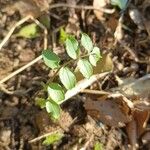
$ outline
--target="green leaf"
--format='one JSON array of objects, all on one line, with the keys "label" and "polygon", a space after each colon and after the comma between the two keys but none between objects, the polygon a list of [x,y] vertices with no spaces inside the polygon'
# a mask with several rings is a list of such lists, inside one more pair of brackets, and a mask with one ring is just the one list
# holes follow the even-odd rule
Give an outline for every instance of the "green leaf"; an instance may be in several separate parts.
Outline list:
[{"label": "green leaf", "polygon": [[94,47],[89,57],[89,59],[90,63],[94,66],[96,66],[96,64],[100,59],[101,58],[102,58],[100,53],[100,49],[98,47]]},{"label": "green leaf", "polygon": [[35,100],[35,105],[39,106],[41,109],[45,108],[46,104],[46,100],[42,98],[39,98]]},{"label": "green leaf", "polygon": [[79,45],[77,40],[73,37],[68,37],[65,42],[67,54],[73,59],[76,59],[77,57],[78,51],[78,47]]},{"label": "green leaf", "polygon": [[75,86],[76,82],[76,78],[74,74],[70,71],[68,67],[62,67],[59,72],[59,74],[60,80],[65,87],[65,88],[69,90],[70,89],[71,89]]},{"label": "green leaf", "polygon": [[80,71],[85,78],[89,78],[93,73],[93,69],[91,64],[90,64],[88,60],[84,59],[80,59],[77,64],[78,67]]},{"label": "green leaf", "polygon": [[121,9],[124,9],[126,7],[128,0],[111,0],[111,4],[117,6]]},{"label": "green leaf", "polygon": [[58,68],[59,66],[60,59],[56,54],[51,51],[52,50],[46,49],[48,50],[44,50],[42,53],[42,56],[45,64],[52,69]]},{"label": "green leaf", "polygon": [[57,119],[59,119],[61,112],[60,104],[59,106],[55,101],[49,100],[51,101],[47,101],[46,104],[46,111],[51,114],[52,118]]},{"label": "green leaf", "polygon": [[47,89],[48,89],[48,93],[52,100],[56,102],[57,103],[64,100],[65,98],[64,92],[61,86],[57,83],[50,83]]},{"label": "green leaf", "polygon": [[84,48],[89,52],[91,52],[93,48],[93,44],[92,41],[88,35],[84,33],[82,33],[81,39],[81,43]]},{"label": "green leaf", "polygon": [[51,144],[53,144],[61,140],[64,135],[61,133],[54,133],[50,135],[46,137],[46,138],[43,142],[42,144],[47,146]]},{"label": "green leaf", "polygon": [[94,146],[94,150],[103,150],[103,145],[101,143],[97,142],[96,142]]},{"label": "green leaf", "polygon": [[27,25],[21,28],[19,32],[15,34],[17,37],[33,38],[35,38],[39,36],[38,30],[38,26],[34,23]]},{"label": "green leaf", "polygon": [[67,33],[65,31],[62,27],[60,30],[60,35],[59,39],[60,43],[64,44],[66,40],[70,35]]}]

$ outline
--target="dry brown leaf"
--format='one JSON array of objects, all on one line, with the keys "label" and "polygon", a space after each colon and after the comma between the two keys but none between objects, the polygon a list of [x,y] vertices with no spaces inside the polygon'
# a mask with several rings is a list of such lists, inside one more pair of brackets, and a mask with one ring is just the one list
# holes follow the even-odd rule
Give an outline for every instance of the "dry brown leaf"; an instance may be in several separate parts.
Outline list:
[{"label": "dry brown leaf", "polygon": [[150,112],[146,111],[135,110],[134,115],[133,116],[136,121],[137,125],[137,133],[138,139],[144,131],[147,125],[147,124],[149,117],[149,113]]},{"label": "dry brown leaf", "polygon": [[112,88],[111,90],[115,92],[116,91],[118,91],[123,94],[127,97],[131,97],[138,96],[145,98],[149,96],[150,92],[150,74],[148,74],[138,79],[130,78],[122,79],[122,84],[120,85],[116,88]]},{"label": "dry brown leaf", "polygon": [[91,117],[97,121],[101,121],[106,124],[110,126],[123,126],[130,121],[131,121],[132,115],[132,110],[133,106],[132,102],[131,102],[123,96],[119,94],[114,94],[112,95],[111,95],[105,99],[105,97],[92,100],[93,99],[88,99],[86,100],[84,105],[87,112]]},{"label": "dry brown leaf", "polygon": [[[108,4],[108,0],[93,0],[93,7],[97,8],[100,9],[98,8],[103,8]],[[94,13],[99,20],[104,20],[103,14],[105,13],[101,11],[94,10]]]},{"label": "dry brown leaf", "polygon": [[135,108],[136,108],[142,111],[150,111],[150,103],[147,99],[147,101],[143,99],[141,100],[135,101],[134,104]]},{"label": "dry brown leaf", "polygon": [[131,145],[131,149],[134,150],[136,150],[138,146],[137,139],[137,125],[135,120],[133,119],[131,119],[133,120],[126,125],[126,130],[128,135],[129,141]]}]

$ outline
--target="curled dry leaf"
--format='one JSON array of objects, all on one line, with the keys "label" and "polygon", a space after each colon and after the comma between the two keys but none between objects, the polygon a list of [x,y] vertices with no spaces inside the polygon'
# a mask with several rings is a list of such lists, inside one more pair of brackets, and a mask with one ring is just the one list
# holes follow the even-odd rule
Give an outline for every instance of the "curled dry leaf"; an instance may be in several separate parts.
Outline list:
[{"label": "curled dry leaf", "polygon": [[130,121],[131,121],[132,116],[132,112],[133,104],[128,99],[123,96],[119,94],[111,94],[113,95],[109,95],[109,97],[105,96],[106,97],[101,97],[94,100],[91,99],[87,99],[85,102],[84,106],[88,114],[89,115],[94,119],[97,121],[101,121],[106,124],[110,126],[115,126],[115,127],[119,126],[123,126]]},{"label": "curled dry leaf", "polygon": [[128,136],[131,147],[131,149],[136,150],[138,148],[137,137],[137,125],[135,120],[133,118],[131,122],[130,122],[126,125],[126,129]]},{"label": "curled dry leaf", "polygon": [[[98,8],[103,8],[110,2],[107,0],[93,0],[93,7]],[[99,20],[104,20],[103,14],[105,13],[101,11],[94,10],[94,13]]]},{"label": "curled dry leaf", "polygon": [[136,120],[137,128],[137,133],[138,139],[141,135],[142,133],[143,135],[143,131],[144,133],[146,126],[147,128],[147,123],[149,119],[149,114],[150,116],[149,111],[147,111],[135,110],[134,114],[133,115],[134,119]]},{"label": "curled dry leaf", "polygon": [[127,132],[130,143],[132,147],[132,149],[136,149],[138,146],[137,142],[138,140],[145,130],[147,125],[147,123],[149,119],[149,113],[150,112],[146,111],[135,110],[133,113],[133,117],[132,121],[127,124],[126,127]]}]

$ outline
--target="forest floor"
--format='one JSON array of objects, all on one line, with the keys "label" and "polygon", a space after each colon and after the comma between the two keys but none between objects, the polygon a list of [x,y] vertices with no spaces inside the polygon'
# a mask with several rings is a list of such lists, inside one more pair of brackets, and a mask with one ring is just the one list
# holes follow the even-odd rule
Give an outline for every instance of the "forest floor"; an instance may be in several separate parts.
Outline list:
[{"label": "forest floor", "polygon": [[[35,100],[39,97],[44,97],[42,83],[46,83],[47,80],[53,76],[53,72],[40,60],[36,63],[20,73],[14,76],[1,85],[0,98],[0,150],[46,150],[50,149],[79,150],[88,150],[92,149],[99,150],[124,150],[131,149],[150,150],[150,121],[149,117],[150,107],[150,15],[150,1],[133,0],[123,12],[123,17],[122,19],[120,9],[109,4],[107,8],[111,9],[115,8],[115,12],[111,14],[105,13],[93,12],[93,10],[78,9],[62,7],[51,9],[49,11],[50,25],[48,29],[48,47],[60,56],[62,63],[68,60],[63,44],[60,41],[60,29],[63,28],[66,33],[73,34],[79,39],[81,31],[87,33],[93,41],[100,49],[103,57],[95,69],[97,73],[107,72],[107,74],[99,79],[87,88],[89,89],[76,95],[61,105],[62,111],[59,121],[53,121],[44,109],[41,109],[35,105]],[[31,39],[22,37],[17,37],[14,33],[4,46],[0,51],[0,81],[16,70],[32,61],[37,57],[41,55],[43,48],[43,32],[41,29],[40,36]],[[13,12],[8,5],[14,0],[0,0],[0,41],[4,38],[15,23],[22,17],[18,11]],[[59,140],[50,145],[46,145],[42,144],[45,138],[36,139],[43,135],[56,131],[63,133],[63,137]],[[49,4],[51,5],[58,3],[68,3],[68,5],[72,5],[93,6],[93,1],[91,0],[55,1]],[[24,26],[33,22],[31,21],[23,24],[16,29],[15,33]]]}]

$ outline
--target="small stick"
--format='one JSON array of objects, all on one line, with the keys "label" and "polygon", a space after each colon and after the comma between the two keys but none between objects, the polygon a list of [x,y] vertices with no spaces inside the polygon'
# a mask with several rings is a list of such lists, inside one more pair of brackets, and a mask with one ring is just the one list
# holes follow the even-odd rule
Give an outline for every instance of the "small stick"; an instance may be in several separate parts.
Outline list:
[{"label": "small stick", "polygon": [[0,44],[0,51],[2,48],[9,39],[12,34],[18,26],[19,26],[31,18],[31,16],[26,16],[26,17],[17,22],[10,30],[6,36],[5,37]]},{"label": "small stick", "polygon": [[29,141],[29,143],[33,143],[38,141],[44,138],[53,134],[59,133],[63,131],[61,130],[56,130],[56,131],[44,134],[40,136]]},{"label": "small stick", "polygon": [[50,5],[49,9],[52,9],[60,7],[65,7],[79,9],[90,10],[94,10],[101,11],[106,13],[111,14],[115,12],[115,9],[111,9],[101,8],[96,8],[92,6],[77,5],[72,5],[64,3],[60,3],[56,4]]},{"label": "small stick", "polygon": [[98,95],[109,95],[111,93],[107,92],[98,90],[96,90],[85,89],[79,92],[82,93],[93,94]]},{"label": "small stick", "polygon": [[24,23],[30,19],[34,21],[38,26],[44,30],[44,49],[47,49],[47,42],[48,44],[47,40],[47,36],[48,32],[45,26],[32,16],[29,15],[25,17],[19,21],[13,26],[5,37],[0,44],[0,51],[2,48],[9,39],[11,35],[12,35],[16,28]]},{"label": "small stick", "polygon": [[0,84],[4,83],[5,82],[19,73],[23,71],[37,62],[42,59],[42,55],[39,56],[27,64],[23,66],[17,70],[13,72],[1,80],[0,79]]},{"label": "small stick", "polygon": [[33,17],[30,19],[33,20],[40,28],[44,30],[44,50],[46,50],[48,45],[48,39],[47,38],[48,32],[46,27],[36,19]]},{"label": "small stick", "polygon": [[79,93],[81,92],[79,91],[81,91],[88,87],[95,82],[101,78],[107,75],[109,72],[106,72],[102,73],[93,75],[88,79],[84,79],[78,82],[76,86],[70,90],[69,90],[66,92],[64,101],[59,102],[59,104],[62,104],[63,103],[72,97]]}]

